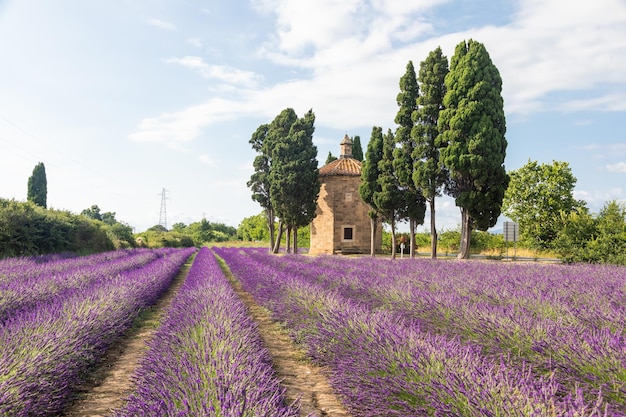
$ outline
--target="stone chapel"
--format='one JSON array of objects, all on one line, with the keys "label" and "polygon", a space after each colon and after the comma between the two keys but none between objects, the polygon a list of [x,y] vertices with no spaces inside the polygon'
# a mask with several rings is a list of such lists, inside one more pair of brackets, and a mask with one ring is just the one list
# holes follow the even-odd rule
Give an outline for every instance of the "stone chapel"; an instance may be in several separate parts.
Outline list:
[{"label": "stone chapel", "polygon": [[[368,215],[369,207],[360,197],[358,190],[361,176],[361,162],[352,157],[352,140],[346,135],[340,144],[340,155],[338,159],[320,168],[319,173],[321,184],[315,217],[310,226],[310,248],[309,253],[314,255],[325,254],[339,254],[370,253],[371,223]],[[377,222],[376,231],[375,251],[380,254],[382,246],[382,224]]]}]

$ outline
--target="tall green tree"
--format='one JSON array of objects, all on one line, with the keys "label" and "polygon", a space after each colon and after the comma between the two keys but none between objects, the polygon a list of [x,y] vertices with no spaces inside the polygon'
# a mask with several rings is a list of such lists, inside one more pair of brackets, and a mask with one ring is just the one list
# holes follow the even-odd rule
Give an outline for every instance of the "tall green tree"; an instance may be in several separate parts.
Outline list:
[{"label": "tall green tree", "polygon": [[328,155],[326,159],[325,164],[328,164],[338,159],[329,151]]},{"label": "tall green tree", "polygon": [[458,258],[464,259],[469,257],[471,229],[486,230],[495,224],[501,212],[502,201],[509,181],[504,165],[507,143],[505,138],[506,126],[502,95],[502,82],[499,71],[492,62],[486,49],[482,43],[470,39],[457,45],[450,64],[450,70],[445,79],[446,93],[444,99],[444,110],[440,112],[439,123],[441,135],[440,140],[440,162],[449,171],[450,181],[446,191],[455,199],[455,204],[461,209],[461,240]]},{"label": "tall green tree", "polygon": [[374,195],[381,190],[377,180],[380,175],[378,164],[383,157],[383,140],[382,127],[374,126],[368,143],[365,160],[362,165],[361,177],[361,181],[359,185],[359,194],[361,198],[369,207],[368,216],[370,217],[371,237],[370,252],[371,256],[375,256],[375,252],[376,232],[379,215],[374,199]]},{"label": "tall green tree", "polygon": [[40,207],[47,208],[47,181],[44,163],[40,162],[34,167],[32,174],[29,178],[28,181],[27,200],[32,202]]},{"label": "tall green tree", "polygon": [[258,202],[265,211],[267,218],[270,237],[270,250],[278,252],[283,230],[283,221],[279,222],[278,236],[276,236],[274,227],[276,216],[276,209],[272,198],[271,183],[272,170],[276,170],[276,163],[273,161],[274,153],[279,143],[286,141],[290,131],[291,127],[297,119],[297,115],[293,109],[287,108],[280,113],[270,124],[261,125],[255,132],[249,142],[258,154],[253,163],[255,170],[247,186],[253,190],[252,199]]},{"label": "tall green tree", "polygon": [[520,239],[524,244],[537,249],[546,249],[551,247],[558,234],[565,227],[566,218],[562,215],[576,211],[585,206],[584,202],[575,199],[573,193],[577,180],[567,162],[555,161],[549,164],[529,160],[525,165],[518,169],[510,172],[510,182],[503,201],[503,213],[514,221],[519,223]]},{"label": "tall green tree", "polygon": [[411,135],[415,143],[413,158],[414,162],[413,169],[413,181],[417,189],[421,191],[429,205],[430,215],[431,258],[436,258],[438,237],[436,227],[436,216],[435,199],[441,195],[442,189],[448,178],[448,170],[440,164],[440,151],[437,139],[439,135],[438,122],[440,113],[444,108],[443,102],[446,91],[445,78],[448,73],[448,61],[439,46],[427,56],[420,64],[418,79],[421,93],[417,99],[418,107],[413,114],[414,125]]},{"label": "tall green tree", "polygon": [[360,136],[356,135],[352,138],[353,145],[352,146],[352,157],[357,160],[361,162],[362,162],[364,158],[362,146],[360,138]]},{"label": "tall green tree", "polygon": [[378,162],[379,175],[377,181],[379,187],[378,191],[374,193],[373,197],[377,210],[381,215],[383,220],[389,224],[391,228],[392,244],[392,251],[391,256],[394,260],[396,256],[396,224],[406,206],[405,198],[400,188],[398,180],[393,165],[395,142],[394,133],[389,129],[387,134],[383,135],[383,148],[382,159]]},{"label": "tall green tree", "polygon": [[394,121],[399,125],[396,130],[395,139],[398,145],[394,150],[393,165],[400,189],[404,195],[405,203],[404,217],[409,219],[410,245],[410,257],[415,257],[415,227],[424,222],[425,208],[425,199],[422,194],[416,187],[413,180],[414,158],[416,143],[411,134],[414,127],[413,115],[418,109],[417,105],[419,94],[419,89],[414,68],[412,61],[409,61],[406,67],[406,72],[400,79],[399,85],[400,89],[396,99],[399,108]]},{"label": "tall green tree", "polygon": [[[272,204],[279,219],[286,226],[287,234],[287,251],[291,252],[291,237],[293,233],[293,250],[297,253],[297,228],[308,225],[315,216],[320,186],[317,156],[317,150],[312,141],[314,130],[315,115],[311,109],[301,119],[296,118],[290,127],[287,135],[274,142],[274,147],[272,151],[272,167],[270,171],[270,192]],[[296,113],[291,109],[287,109],[290,118]]]},{"label": "tall green tree", "polygon": [[252,200],[258,202],[263,209],[268,227],[269,237],[269,249],[273,250],[275,243],[275,215],[270,196],[270,181],[269,177],[271,165],[271,153],[272,145],[270,142],[272,138],[268,138],[270,124],[263,124],[254,132],[249,142],[254,150],[258,153],[253,162],[254,172],[246,185],[252,190]]}]

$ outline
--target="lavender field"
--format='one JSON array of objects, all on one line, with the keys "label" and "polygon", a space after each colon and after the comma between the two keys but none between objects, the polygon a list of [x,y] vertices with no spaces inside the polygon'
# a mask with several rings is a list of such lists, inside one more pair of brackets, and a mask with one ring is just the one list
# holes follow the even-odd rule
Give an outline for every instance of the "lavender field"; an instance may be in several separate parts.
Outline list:
[{"label": "lavender field", "polygon": [[249,316],[243,302],[239,300],[211,251],[205,246],[197,255],[186,279],[169,308],[167,316],[150,345],[150,349],[135,375],[137,390],[128,398],[124,407],[115,413],[118,417],[137,416],[216,416],[229,417],[250,416],[295,417],[299,416],[297,405],[287,406],[284,394],[285,390],[275,376],[270,356],[263,346],[255,324]]},{"label": "lavender field", "polygon": [[313,361],[330,368],[332,383],[355,416],[413,416],[417,415],[492,416],[626,416],[626,269],[607,266],[576,266],[418,260],[394,261],[383,259],[334,257],[272,256],[264,250],[220,248],[215,252],[223,258],[246,289],[279,320],[285,323],[294,339],[304,345]]},{"label": "lavender field", "polygon": [[[626,267],[526,264],[342,257],[334,256],[270,255],[264,248],[201,248],[133,377],[135,390],[112,416],[206,415],[211,416],[299,416],[298,404],[288,404],[283,387],[275,375],[271,356],[263,345],[257,327],[215,257],[221,258],[243,287],[287,329],[294,342],[304,348],[310,361],[323,366],[334,388],[353,416],[626,416]],[[118,336],[128,329],[141,309],[154,303],[166,290],[187,259],[195,252],[195,248],[119,251],[85,257],[54,257],[0,260],[0,416],[49,416],[61,414],[73,396],[76,386]]]},{"label": "lavender field", "polygon": [[[0,416],[41,416],[58,415],[68,403],[87,370],[102,357],[109,345],[129,327],[141,309],[150,305],[166,290],[186,260],[196,251],[192,249],[177,249],[122,251],[89,257],[44,261],[40,259],[4,260],[0,266],[0,404]],[[14,268],[6,268],[13,261]]]}]

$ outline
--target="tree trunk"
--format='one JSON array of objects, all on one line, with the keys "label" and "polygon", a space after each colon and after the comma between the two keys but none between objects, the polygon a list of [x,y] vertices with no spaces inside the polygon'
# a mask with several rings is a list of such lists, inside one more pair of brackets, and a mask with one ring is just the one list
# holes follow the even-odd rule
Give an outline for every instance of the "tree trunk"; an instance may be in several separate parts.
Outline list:
[{"label": "tree trunk", "polygon": [[462,208],[461,211],[462,216],[461,233],[461,238],[459,252],[457,259],[469,259],[470,253],[470,247],[471,227],[470,223],[471,219],[467,210]]},{"label": "tree trunk", "polygon": [[294,226],[293,231],[293,252],[294,254],[298,254],[298,239],[297,226]]},{"label": "tree trunk", "polygon": [[409,219],[410,237],[410,258],[414,259],[415,257],[415,230],[416,226],[415,223],[416,223],[414,219]]},{"label": "tree trunk", "polygon": [[274,248],[275,242],[275,232],[274,217],[273,210],[271,209],[266,209],[266,215],[268,223],[268,226],[270,238],[270,245],[269,249],[271,253],[272,252]]},{"label": "tree trunk", "polygon": [[287,233],[286,236],[286,253],[291,253],[291,244],[292,244],[291,240],[292,226],[289,226],[289,224],[286,228]]},{"label": "tree trunk", "polygon": [[272,251],[275,255],[276,254],[279,252],[282,236],[284,229],[282,221],[280,221],[279,224],[278,236],[277,236],[274,247]]},{"label": "tree trunk", "polygon": [[395,218],[395,213],[394,213],[390,222],[391,228],[392,238],[391,242],[392,250],[391,255],[391,259],[396,259],[396,238],[395,225],[395,221],[394,216]]},{"label": "tree trunk", "polygon": [[438,240],[437,242],[438,237],[436,229],[435,206],[435,199],[434,197],[429,201],[430,207],[430,213],[431,243],[431,259],[437,259],[437,246]]},{"label": "tree trunk", "polygon": [[375,257],[375,249],[376,233],[377,219],[373,217],[370,217],[371,233],[370,256]]}]

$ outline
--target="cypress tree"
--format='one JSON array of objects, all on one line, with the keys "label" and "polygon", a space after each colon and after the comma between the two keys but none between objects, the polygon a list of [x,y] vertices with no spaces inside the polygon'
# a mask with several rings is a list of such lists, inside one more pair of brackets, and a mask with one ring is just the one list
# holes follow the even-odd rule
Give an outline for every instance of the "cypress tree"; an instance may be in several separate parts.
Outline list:
[{"label": "cypress tree", "polygon": [[430,215],[431,247],[431,258],[437,258],[437,242],[435,198],[441,195],[441,191],[448,178],[448,172],[440,163],[438,138],[439,134],[438,127],[439,113],[444,109],[443,102],[446,90],[445,83],[445,77],[448,72],[448,62],[439,46],[428,55],[426,59],[420,63],[420,67],[418,79],[421,95],[417,98],[418,106],[417,110],[413,113],[414,125],[411,136],[415,142],[415,147],[413,155],[413,181],[417,189],[421,190],[422,194],[429,203]]},{"label": "cypress tree", "polygon": [[383,220],[389,223],[391,227],[392,239],[392,259],[396,258],[396,235],[395,237],[396,223],[401,213],[405,208],[405,197],[400,189],[393,165],[393,154],[395,147],[395,140],[393,132],[389,129],[387,134],[383,135],[382,158],[378,163],[379,175],[377,181],[379,189],[373,196],[374,203]]},{"label": "cypress tree", "polygon": [[370,138],[367,148],[365,160],[362,165],[361,178],[361,182],[359,186],[359,194],[361,198],[370,208],[367,215],[370,217],[371,233],[371,256],[375,256],[376,227],[379,215],[374,199],[374,195],[381,190],[377,181],[380,174],[378,165],[383,156],[383,136],[381,127],[374,126]]},{"label": "cypress tree", "polygon": [[[287,251],[291,252],[291,239],[292,233],[294,239],[293,249],[297,253],[297,228],[308,225],[315,216],[320,186],[317,156],[317,150],[312,141],[314,130],[315,115],[311,109],[299,120],[292,109],[286,109],[279,116],[279,122],[280,128],[276,131],[281,133],[273,143],[274,147],[271,152],[272,164],[269,176],[271,203],[281,223],[286,226],[287,234]],[[284,130],[288,133],[283,136]],[[288,122],[283,125],[282,121]]]},{"label": "cypress tree", "polygon": [[363,151],[360,139],[360,136],[356,135],[352,138],[353,143],[352,148],[352,157],[357,160],[361,162],[362,162],[364,158],[363,155]]},{"label": "cypress tree", "polygon": [[505,138],[506,124],[501,93],[502,81],[499,72],[491,60],[483,44],[473,40],[458,44],[451,60],[450,70],[445,80],[447,91],[444,98],[444,109],[440,114],[441,144],[440,162],[449,170],[450,178],[448,193],[455,198],[455,203],[461,210],[461,240],[459,258],[469,258],[471,229],[486,230],[495,224],[500,214],[502,203],[509,179],[504,166],[507,143]]},{"label": "cypress tree", "polygon": [[47,181],[44,163],[40,162],[34,167],[32,174],[29,178],[28,181],[27,200],[32,202],[40,207],[47,208]]},{"label": "cypress tree", "polygon": [[399,83],[400,89],[396,100],[399,108],[394,121],[399,125],[394,138],[399,145],[394,151],[393,165],[397,179],[405,200],[405,205],[403,217],[409,219],[410,243],[410,256],[415,257],[415,227],[424,222],[425,210],[425,199],[415,186],[413,181],[414,155],[416,143],[411,134],[414,126],[413,114],[417,111],[417,102],[419,95],[419,89],[414,68],[412,61],[408,61],[405,74],[401,78]]}]

